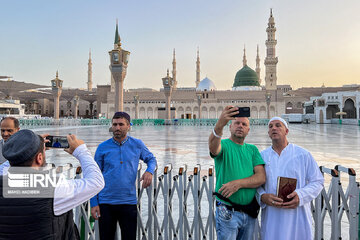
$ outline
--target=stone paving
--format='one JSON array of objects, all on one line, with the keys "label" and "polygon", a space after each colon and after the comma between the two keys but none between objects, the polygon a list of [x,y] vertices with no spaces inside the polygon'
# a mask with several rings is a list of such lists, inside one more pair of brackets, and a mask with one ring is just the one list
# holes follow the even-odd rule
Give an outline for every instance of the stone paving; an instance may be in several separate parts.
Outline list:
[{"label": "stone paving", "polygon": [[[143,140],[148,147],[157,157],[159,169],[163,169],[166,164],[171,163],[176,172],[180,166],[187,164],[189,170],[193,169],[195,165],[200,164],[203,173],[206,174],[208,167],[214,164],[208,153],[208,146],[207,141],[212,128],[208,126],[133,126],[130,135]],[[360,175],[360,126],[340,125],[291,124],[288,138],[290,142],[297,144],[309,150],[316,160],[319,166],[323,166],[331,168],[338,164],[355,169],[356,173]],[[112,136],[109,132],[109,126],[88,126],[82,127],[62,126],[64,127],[42,128],[33,129],[39,133],[49,133],[53,135],[65,135],[69,133],[75,134],[80,138],[84,140],[93,154],[95,153],[98,144]],[[270,146],[271,142],[267,135],[267,126],[252,126],[246,141],[256,145],[260,151]],[[62,150],[47,150],[47,161],[59,165],[63,165],[69,162],[76,166],[78,162]],[[348,239],[348,224],[346,218],[343,216],[342,231],[342,239]],[[325,219],[325,225],[329,230],[331,227],[330,219]],[[227,127],[224,131],[224,138],[230,137]],[[330,231],[325,231],[325,240],[330,238]],[[347,179],[344,176],[341,181],[344,182],[343,187],[346,188]],[[331,177],[325,177],[326,182],[325,185],[328,186]],[[360,181],[359,175],[356,181]]]},{"label": "stone paving", "polygon": [[[143,140],[148,147],[157,157],[159,168],[162,169],[166,164],[171,163],[175,169],[186,163],[191,170],[196,164],[200,164],[203,170],[214,164],[208,153],[208,137],[211,131],[211,127],[207,126],[133,126],[130,135]],[[313,155],[319,166],[323,166],[331,168],[338,164],[348,167],[354,168],[359,175],[360,171],[360,126],[340,125],[291,124],[288,138],[290,142],[297,144],[309,150]],[[99,143],[111,137],[108,126],[98,126],[72,127],[67,127],[39,128],[33,130],[39,133],[43,133],[47,132],[53,135],[65,135],[69,133],[75,134],[86,142],[91,152],[94,154]],[[258,147],[260,151],[270,146],[271,142],[267,135],[267,126],[251,126],[251,130],[245,142],[254,144]],[[70,162],[78,165],[77,161],[66,153],[57,149],[47,151],[47,161],[59,165]],[[224,129],[224,138],[230,137],[228,129]]]}]

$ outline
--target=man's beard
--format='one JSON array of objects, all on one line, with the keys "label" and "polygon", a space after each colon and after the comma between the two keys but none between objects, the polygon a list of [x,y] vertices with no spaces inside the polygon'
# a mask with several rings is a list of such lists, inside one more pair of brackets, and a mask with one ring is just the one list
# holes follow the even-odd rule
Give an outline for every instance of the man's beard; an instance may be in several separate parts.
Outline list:
[{"label": "man's beard", "polygon": [[121,139],[125,137],[126,135],[127,134],[121,131],[116,131],[112,133],[114,134],[113,135],[115,139]]}]

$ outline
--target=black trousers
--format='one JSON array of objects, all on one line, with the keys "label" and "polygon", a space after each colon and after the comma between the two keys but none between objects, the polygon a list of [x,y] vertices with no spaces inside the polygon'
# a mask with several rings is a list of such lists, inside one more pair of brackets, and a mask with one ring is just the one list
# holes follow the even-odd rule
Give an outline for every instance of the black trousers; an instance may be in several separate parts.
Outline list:
[{"label": "black trousers", "polygon": [[100,238],[102,240],[114,240],[117,224],[118,221],[120,226],[121,232],[121,239],[126,240],[136,240],[137,214],[137,205],[129,205],[125,204],[121,205],[99,204],[100,212],[99,224]]}]

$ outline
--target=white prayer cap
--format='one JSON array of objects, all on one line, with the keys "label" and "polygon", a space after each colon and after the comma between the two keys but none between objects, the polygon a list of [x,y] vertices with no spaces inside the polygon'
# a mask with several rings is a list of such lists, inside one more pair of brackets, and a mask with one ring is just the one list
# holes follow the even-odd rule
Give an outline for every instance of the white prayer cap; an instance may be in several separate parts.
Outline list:
[{"label": "white prayer cap", "polygon": [[275,117],[271,118],[268,124],[268,126],[269,126],[271,122],[277,120],[283,123],[286,128],[288,129],[288,124],[287,123],[283,118],[279,117]]}]

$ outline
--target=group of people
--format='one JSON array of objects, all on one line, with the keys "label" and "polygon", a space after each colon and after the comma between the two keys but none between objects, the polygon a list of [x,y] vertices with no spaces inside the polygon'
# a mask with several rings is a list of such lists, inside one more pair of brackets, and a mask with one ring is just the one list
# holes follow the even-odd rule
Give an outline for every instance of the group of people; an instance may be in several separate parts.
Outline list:
[{"label": "group of people", "polygon": [[[245,117],[232,117],[239,113],[237,107],[226,106],[209,137],[209,145],[210,155],[214,158],[216,174],[216,229],[218,239],[241,240],[253,239],[255,220],[261,207],[261,240],[308,240],[313,239],[312,230],[311,201],[317,197],[323,188],[324,178],[315,160],[308,151],[288,141],[287,137],[289,130],[287,122],[279,117],[271,118],[268,124],[268,135],[273,143],[259,154],[257,147],[251,144],[245,143],[245,139],[250,130],[249,118]],[[278,177],[296,178],[296,189],[288,195],[285,200],[277,196]],[[224,127],[230,122],[230,138],[221,140]]]},{"label": "group of people", "polygon": [[[209,137],[209,146],[210,156],[215,160],[216,180],[216,230],[218,239],[253,239],[255,222],[260,208],[262,208],[261,225],[261,239],[312,239],[310,201],[317,197],[323,187],[323,177],[315,161],[309,152],[302,148],[288,142],[287,137],[289,130],[286,121],[278,117],[272,118],[268,125],[268,133],[273,145],[260,153],[255,145],[245,143],[245,139],[251,129],[248,117],[233,117],[238,113],[238,107],[226,106]],[[137,215],[136,178],[139,160],[145,161],[147,168],[141,178],[143,188],[150,186],[156,166],[156,159],[142,141],[128,135],[130,128],[130,116],[124,112],[116,112],[113,117],[111,129],[113,137],[100,144],[93,158],[83,141],[71,134],[67,136],[69,147],[65,150],[79,160],[83,173],[83,178],[69,180],[64,184],[55,187],[52,198],[7,198],[3,196],[3,177],[0,178],[0,239],[80,239],[73,220],[72,209],[90,198],[91,216],[99,222],[100,240],[114,239],[117,225],[119,222],[122,239],[136,239]],[[36,171],[46,164],[45,153],[45,143],[47,134],[39,135],[30,130],[20,130],[18,119],[11,117],[1,119],[0,166],[0,175],[6,176],[12,167],[25,166],[30,167]],[[288,195],[289,201],[285,201],[276,195],[277,177],[289,177],[297,179],[296,190]],[[230,120],[230,138],[222,140],[223,130]],[[61,197],[66,193],[71,193],[70,197]]]},{"label": "group of people", "polygon": [[20,130],[19,122],[16,118],[10,117],[3,118],[0,125],[2,138],[0,145],[0,239],[18,240],[29,239],[53,239],[64,240],[81,239],[74,223],[72,209],[90,199],[92,217],[99,221],[100,239],[105,240],[114,239],[118,221],[120,225],[122,239],[136,239],[137,214],[137,201],[135,184],[139,160],[143,160],[147,165],[147,169],[140,179],[144,188],[148,187],[152,182],[152,177],[156,167],[156,159],[141,140],[128,136],[130,128],[130,116],[124,112],[118,112],[113,115],[111,131],[114,133],[112,138],[100,144],[97,149],[94,158],[82,140],[71,134],[66,137],[70,147],[64,150],[79,160],[83,175],[82,179],[72,179],[55,186],[52,197],[22,198],[8,198],[3,195],[4,180],[13,167],[30,167],[33,173],[46,165],[45,150],[46,134],[38,135],[30,130]]}]

